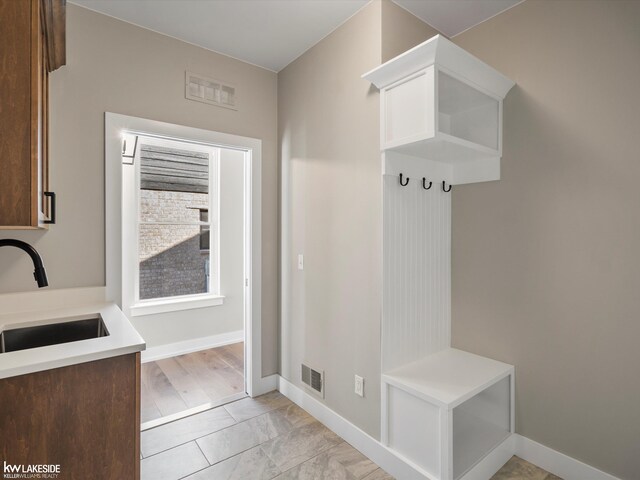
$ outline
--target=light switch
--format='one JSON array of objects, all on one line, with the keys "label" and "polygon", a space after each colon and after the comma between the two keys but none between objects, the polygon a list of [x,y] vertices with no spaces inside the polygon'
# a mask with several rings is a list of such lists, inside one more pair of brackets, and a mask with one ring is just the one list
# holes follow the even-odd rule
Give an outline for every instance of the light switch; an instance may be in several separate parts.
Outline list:
[{"label": "light switch", "polygon": [[358,375],[355,375],[355,393],[360,396],[364,398],[364,378]]},{"label": "light switch", "polygon": [[304,268],[304,259],[303,254],[298,254],[298,268],[299,270],[303,270]]}]

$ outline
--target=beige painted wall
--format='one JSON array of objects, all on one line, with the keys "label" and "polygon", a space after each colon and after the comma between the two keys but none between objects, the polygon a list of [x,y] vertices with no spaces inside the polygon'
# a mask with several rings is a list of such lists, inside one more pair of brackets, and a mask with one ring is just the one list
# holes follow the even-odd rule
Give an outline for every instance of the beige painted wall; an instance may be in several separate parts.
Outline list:
[{"label": "beige painted wall", "polygon": [[[300,365],[303,361],[326,373],[325,400],[328,406],[376,437],[379,432],[379,375],[381,295],[381,197],[380,159],[377,139],[379,128],[379,97],[359,75],[380,64],[380,3],[375,2],[368,5],[335,31],[279,73],[278,82],[278,117],[281,154],[282,235],[281,374],[300,387]],[[354,377],[356,373],[373,380],[363,399],[354,394]],[[304,253],[304,271],[297,270],[297,256]]]},{"label": "beige painted wall", "polygon": [[420,19],[391,1],[386,0],[381,2],[382,11],[381,20],[381,26],[382,40],[381,47],[382,63],[387,61],[434,36],[441,33]]},{"label": "beige painted wall", "polygon": [[[42,254],[49,276],[51,288],[101,286],[105,283],[104,224],[104,112],[107,111],[262,139],[263,149],[263,279],[262,321],[263,325],[263,374],[277,371],[278,252],[277,171],[277,79],[275,73],[187,44],[70,4],[67,8],[67,65],[51,76],[51,187],[58,193],[58,223],[47,232],[13,232],[2,236],[19,238],[34,244]],[[233,111],[184,99],[184,76],[187,69],[236,84],[239,96],[239,111]],[[35,289],[28,258],[13,249],[4,249],[0,258],[0,293],[25,291]]]},{"label": "beige painted wall", "polygon": [[[282,290],[281,295],[281,374],[300,387],[300,364],[304,362],[325,372],[326,404],[331,408],[373,436],[378,437],[380,428],[380,345],[382,250],[382,183],[379,147],[379,92],[359,76],[382,63],[383,53],[393,56],[431,36],[426,25],[421,39],[415,17],[386,1],[373,1],[339,28],[278,74],[278,117],[281,154]],[[354,394],[354,373],[365,377],[365,398]],[[304,254],[304,271],[297,270],[297,254]],[[386,45],[385,35],[393,41]]]},{"label": "beige painted wall", "polygon": [[457,347],[515,364],[517,397],[516,424],[518,433],[625,479],[637,479],[640,471],[640,218],[640,165],[638,147],[640,100],[640,2],[616,0],[546,1],[530,0],[454,38],[455,42],[519,83],[505,100],[502,181],[454,187],[453,201],[453,343]]}]

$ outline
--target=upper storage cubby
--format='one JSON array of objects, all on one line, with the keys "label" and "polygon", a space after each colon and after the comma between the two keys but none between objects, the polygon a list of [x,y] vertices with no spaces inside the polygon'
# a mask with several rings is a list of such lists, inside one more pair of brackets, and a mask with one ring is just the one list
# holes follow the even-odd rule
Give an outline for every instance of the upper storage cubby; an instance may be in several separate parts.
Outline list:
[{"label": "upper storage cubby", "polygon": [[363,76],[381,90],[381,149],[386,152],[394,152],[427,160],[419,164],[411,160],[406,166],[414,176],[441,175],[451,183],[466,183],[499,179],[500,171],[502,116],[502,100],[514,83],[497,71],[442,36],[438,35],[391,60]]},{"label": "upper storage cubby", "polygon": [[438,115],[437,120],[438,134],[450,135],[453,139],[464,140],[482,146],[495,151],[499,151],[499,131],[500,101],[475,89],[469,85],[439,70],[437,79]]}]

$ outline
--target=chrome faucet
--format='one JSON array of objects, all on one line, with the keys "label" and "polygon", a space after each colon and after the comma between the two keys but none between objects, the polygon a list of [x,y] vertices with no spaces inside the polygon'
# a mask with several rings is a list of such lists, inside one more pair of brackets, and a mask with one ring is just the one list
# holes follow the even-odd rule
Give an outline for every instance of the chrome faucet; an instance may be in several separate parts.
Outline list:
[{"label": "chrome faucet", "polygon": [[46,287],[48,286],[48,282],[46,272],[41,258],[35,248],[25,242],[14,239],[0,239],[0,247],[7,246],[11,246],[22,249],[24,251],[30,256],[34,265],[34,276],[39,288]]}]

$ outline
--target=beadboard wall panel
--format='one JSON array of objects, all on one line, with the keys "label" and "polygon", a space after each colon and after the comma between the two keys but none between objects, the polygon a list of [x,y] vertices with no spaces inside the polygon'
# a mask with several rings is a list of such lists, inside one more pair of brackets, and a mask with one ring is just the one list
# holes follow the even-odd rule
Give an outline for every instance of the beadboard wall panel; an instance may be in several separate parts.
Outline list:
[{"label": "beadboard wall panel", "polygon": [[384,175],[383,201],[383,283],[382,362],[383,372],[422,358],[427,355],[449,347],[451,315],[450,307],[451,291],[451,194],[442,191],[441,184],[435,181],[429,190],[422,189],[422,178],[411,178],[407,186],[401,186],[396,175]]}]

